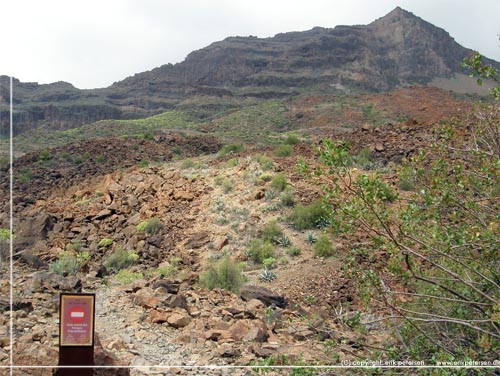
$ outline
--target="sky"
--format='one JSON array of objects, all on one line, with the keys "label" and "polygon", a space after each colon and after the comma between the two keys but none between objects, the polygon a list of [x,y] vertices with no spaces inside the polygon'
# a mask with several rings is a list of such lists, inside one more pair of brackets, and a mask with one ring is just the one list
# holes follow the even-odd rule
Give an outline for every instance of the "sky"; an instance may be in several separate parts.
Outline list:
[{"label": "sky", "polygon": [[0,75],[14,76],[24,82],[48,83],[66,80],[81,89],[106,87],[129,76],[169,63],[180,63],[189,53],[230,36],[247,36],[270,37],[281,32],[308,30],[316,26],[332,28],[338,25],[365,25],[383,16],[398,6],[449,32],[458,43],[500,62],[500,44],[498,37],[500,30],[500,0],[250,0],[15,0],[0,0],[0,23],[2,31],[2,54],[0,58]]}]

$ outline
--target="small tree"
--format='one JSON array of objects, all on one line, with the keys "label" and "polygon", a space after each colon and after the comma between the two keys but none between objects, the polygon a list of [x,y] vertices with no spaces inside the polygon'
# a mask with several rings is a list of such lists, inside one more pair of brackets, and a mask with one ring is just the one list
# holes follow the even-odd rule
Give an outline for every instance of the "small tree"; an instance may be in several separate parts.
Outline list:
[{"label": "small tree", "polygon": [[[500,348],[500,149],[500,117],[498,106],[500,91],[494,90],[495,103],[478,109],[473,113],[474,127],[454,121],[443,127],[434,144],[429,150],[420,152],[408,165],[415,171],[415,189],[403,198],[377,173],[362,173],[351,168],[348,144],[340,142],[323,141],[319,151],[323,166],[315,172],[324,179],[329,179],[326,202],[330,203],[331,219],[335,232],[361,231],[373,240],[372,252],[383,251],[389,258],[376,265],[364,265],[352,271],[353,277],[370,288],[372,301],[378,301],[386,306],[403,354],[412,358],[440,360],[460,359],[495,360]],[[477,56],[470,63],[480,77],[499,77],[493,68],[483,69]]]}]

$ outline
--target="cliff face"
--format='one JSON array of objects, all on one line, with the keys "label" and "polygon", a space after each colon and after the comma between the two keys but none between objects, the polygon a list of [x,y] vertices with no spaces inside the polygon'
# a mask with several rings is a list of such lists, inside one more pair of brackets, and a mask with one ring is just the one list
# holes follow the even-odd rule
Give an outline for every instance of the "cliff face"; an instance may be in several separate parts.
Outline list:
[{"label": "cliff face", "polygon": [[[317,27],[309,31],[284,33],[268,38],[246,37],[231,37],[189,54],[183,62],[174,65],[169,64],[127,78],[105,89],[93,90],[80,90],[67,83],[61,82],[45,85],[15,81],[14,101],[16,110],[14,116],[16,134],[41,125],[51,128],[69,128],[102,119],[136,118],[173,108],[183,99],[195,95],[282,97],[296,93],[298,88],[316,90],[351,90],[382,91],[413,84],[425,84],[436,78],[448,78],[463,71],[459,63],[472,52],[454,41],[447,32],[398,7],[383,17],[365,26],[338,26],[332,29]],[[8,87],[5,77],[0,79],[0,113],[1,131],[4,135],[8,121],[4,110],[7,105]],[[485,61],[500,68],[500,64],[490,60]]]}]

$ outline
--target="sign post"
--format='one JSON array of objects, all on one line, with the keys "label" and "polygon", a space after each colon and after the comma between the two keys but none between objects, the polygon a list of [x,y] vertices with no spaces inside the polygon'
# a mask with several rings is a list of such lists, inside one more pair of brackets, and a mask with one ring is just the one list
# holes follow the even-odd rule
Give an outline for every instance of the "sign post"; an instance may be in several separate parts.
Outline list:
[{"label": "sign post", "polygon": [[60,293],[60,314],[59,337],[59,366],[85,366],[90,368],[59,368],[59,376],[92,376],[94,370],[90,367],[94,365],[94,338],[95,316],[95,294],[90,294],[84,293],[78,294]]}]

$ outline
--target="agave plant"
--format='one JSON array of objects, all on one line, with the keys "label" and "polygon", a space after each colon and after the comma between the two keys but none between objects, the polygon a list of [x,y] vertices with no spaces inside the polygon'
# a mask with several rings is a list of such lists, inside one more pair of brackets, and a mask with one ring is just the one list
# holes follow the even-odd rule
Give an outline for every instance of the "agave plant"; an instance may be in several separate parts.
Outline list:
[{"label": "agave plant", "polygon": [[258,278],[264,282],[271,282],[276,279],[277,276],[276,275],[273,271],[267,268],[264,268],[260,274]]},{"label": "agave plant", "polygon": [[306,242],[310,244],[314,244],[317,240],[317,238],[313,231],[309,231],[306,235]]},{"label": "agave plant", "polygon": [[285,248],[290,247],[292,243],[289,237],[285,234],[283,234],[277,239],[277,243],[281,246]]}]

